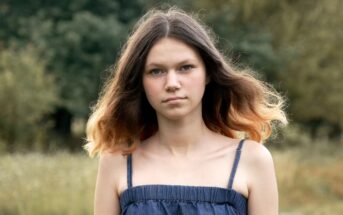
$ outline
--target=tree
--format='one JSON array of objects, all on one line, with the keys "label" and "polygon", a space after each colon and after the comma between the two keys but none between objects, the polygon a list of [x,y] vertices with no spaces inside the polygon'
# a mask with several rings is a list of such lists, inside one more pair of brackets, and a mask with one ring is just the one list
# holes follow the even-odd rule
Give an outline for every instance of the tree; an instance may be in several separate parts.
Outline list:
[{"label": "tree", "polygon": [[[340,71],[342,67],[343,49],[342,29],[340,26],[343,21],[343,16],[341,12],[343,8],[343,2],[339,0],[329,0],[324,3],[320,0],[304,1],[282,0],[278,1],[268,0],[221,0],[217,1],[199,0],[196,8],[205,8],[209,22],[216,32],[230,44],[233,56],[241,56],[241,60],[260,72],[289,98],[289,115],[293,122],[297,122],[311,128],[314,135],[321,126],[328,126],[332,135],[341,135],[343,128],[343,100],[341,94],[343,90],[343,75]],[[221,47],[227,47],[224,43]]]},{"label": "tree", "polygon": [[273,36],[271,31],[263,24],[258,22],[256,18],[256,14],[251,14],[251,11],[255,11],[259,16],[263,7],[263,1],[235,0],[221,0],[217,1],[201,0],[192,6],[194,10],[199,12],[201,17],[214,31],[217,35],[218,45],[224,54],[228,56],[236,65],[243,67],[248,66],[257,71],[262,78],[268,81],[276,82],[278,73],[281,66],[282,56],[278,54],[273,46]]},{"label": "tree", "polygon": [[7,150],[12,151],[17,147],[29,148],[36,144],[42,144],[38,141],[45,141],[41,139],[44,134],[45,127],[40,126],[40,122],[43,120],[45,115],[50,113],[58,102],[58,91],[54,82],[54,78],[51,74],[47,74],[44,70],[44,62],[39,61],[35,51],[31,46],[25,49],[18,49],[14,48],[0,51],[0,104],[1,108],[0,115],[0,139],[7,144]]},{"label": "tree", "polygon": [[339,0],[329,0],[324,3],[318,0],[312,1],[298,1],[282,0],[278,5],[269,26],[275,36],[276,41],[275,46],[279,52],[286,53],[285,63],[281,73],[280,80],[290,99],[290,113],[294,120],[303,124],[311,128],[314,136],[319,128],[327,125],[330,136],[338,136],[342,133],[343,127],[343,101],[342,97],[343,87],[342,83],[343,79],[343,74],[340,69],[343,68],[343,43],[338,41],[343,41],[343,30],[339,27],[343,21],[343,16],[341,12],[343,8],[343,2]]},{"label": "tree", "polygon": [[56,84],[60,89],[60,96],[62,100],[55,108],[55,114],[52,115],[55,121],[55,130],[61,134],[70,135],[71,120],[75,117],[88,117],[89,107],[96,99],[107,70],[115,61],[117,54],[123,43],[123,39],[128,33],[128,28],[144,9],[142,1],[115,1],[109,0],[93,1],[89,0],[61,1],[39,1],[5,0],[0,3],[0,46],[8,47],[13,42],[21,45],[32,44],[38,48],[40,58],[45,59],[47,71],[55,76]]}]

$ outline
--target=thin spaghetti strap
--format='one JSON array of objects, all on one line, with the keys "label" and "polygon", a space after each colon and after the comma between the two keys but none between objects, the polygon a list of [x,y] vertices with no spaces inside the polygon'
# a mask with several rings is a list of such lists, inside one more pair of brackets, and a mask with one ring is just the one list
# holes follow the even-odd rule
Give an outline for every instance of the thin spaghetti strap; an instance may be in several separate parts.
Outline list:
[{"label": "thin spaghetti strap", "polygon": [[230,189],[232,189],[232,187],[235,175],[237,168],[240,158],[241,153],[241,149],[243,145],[244,141],[244,139],[242,139],[239,143],[238,147],[237,147],[234,161],[230,176],[228,187]]},{"label": "thin spaghetti strap", "polygon": [[132,154],[128,154],[130,155],[127,155],[127,184],[128,188],[131,188],[132,186]]}]

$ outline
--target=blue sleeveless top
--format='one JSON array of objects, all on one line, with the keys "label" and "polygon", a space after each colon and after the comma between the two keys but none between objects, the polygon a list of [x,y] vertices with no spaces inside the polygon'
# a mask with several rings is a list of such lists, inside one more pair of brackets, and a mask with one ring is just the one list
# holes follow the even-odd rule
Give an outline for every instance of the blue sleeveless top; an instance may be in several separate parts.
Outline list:
[{"label": "blue sleeveless top", "polygon": [[121,215],[247,215],[247,198],[233,189],[232,188],[234,178],[240,158],[241,150],[244,140],[241,140],[236,150],[235,158],[229,179],[228,188],[197,186],[173,185],[143,185],[132,187],[132,157],[130,153],[127,158],[127,172],[128,188],[120,195]]}]

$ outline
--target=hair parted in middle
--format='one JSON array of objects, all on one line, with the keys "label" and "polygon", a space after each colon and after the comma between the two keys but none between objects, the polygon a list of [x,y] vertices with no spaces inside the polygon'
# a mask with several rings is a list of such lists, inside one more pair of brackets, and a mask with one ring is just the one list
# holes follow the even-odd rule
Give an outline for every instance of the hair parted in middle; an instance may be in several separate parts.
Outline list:
[{"label": "hair parted in middle", "polygon": [[211,31],[196,18],[176,8],[171,8],[165,11],[159,10],[151,10],[141,18],[135,26],[132,33],[124,47],[111,77],[108,80],[97,103],[93,108],[93,112],[87,124],[87,149],[92,156],[99,152],[120,150],[124,154],[131,153],[140,141],[152,136],[158,129],[158,124],[156,114],[146,98],[142,82],[142,77],[147,56],[153,45],[162,38],[170,37],[181,41],[193,47],[200,55],[205,65],[207,76],[210,80],[206,87],[202,102],[202,116],[207,127],[211,130],[229,137],[236,138],[238,132],[243,132],[247,138],[260,142],[270,136],[272,129],[271,121],[275,120],[287,124],[287,120],[283,110],[284,100],[273,88],[252,76],[250,70],[239,70],[226,60],[216,47]]}]

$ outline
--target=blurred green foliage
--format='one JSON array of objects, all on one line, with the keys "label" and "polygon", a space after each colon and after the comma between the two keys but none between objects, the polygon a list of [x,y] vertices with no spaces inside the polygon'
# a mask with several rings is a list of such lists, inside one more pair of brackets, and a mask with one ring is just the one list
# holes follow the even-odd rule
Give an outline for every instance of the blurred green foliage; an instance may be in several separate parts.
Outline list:
[{"label": "blurred green foliage", "polygon": [[54,76],[51,74],[45,74],[44,69],[44,63],[38,60],[34,49],[28,48],[19,50],[11,49],[5,50],[0,52],[0,102],[1,106],[0,117],[0,141],[8,143],[3,147],[9,151],[14,151],[18,144],[22,144],[29,148],[36,147],[46,141],[43,137],[48,125],[46,121],[42,125],[42,117],[52,111],[54,106],[58,103],[58,89],[54,81]]},{"label": "blurred green foliage", "polygon": [[229,0],[215,1],[201,0],[198,4],[199,8],[207,8],[210,14],[208,17],[215,19],[209,21],[222,38],[228,39],[232,51],[241,58],[241,60],[260,72],[289,98],[289,115],[292,121],[299,123],[312,130],[313,135],[324,126],[328,128],[329,136],[340,136],[343,128],[343,98],[341,94],[343,90],[343,74],[341,70],[343,66],[343,48],[343,28],[339,27],[343,20],[343,2],[339,0],[329,0],[324,2],[319,0],[307,1],[279,0],[281,1],[263,0]]},{"label": "blurred green foliage", "polygon": [[[71,136],[72,123],[88,117],[90,107],[96,100],[102,85],[118,55],[132,26],[139,17],[152,7],[166,7],[175,5],[187,11],[199,14],[200,18],[215,32],[218,46],[233,62],[242,67],[249,66],[256,70],[262,79],[270,82],[288,98],[288,113],[292,123],[299,127],[311,137],[322,135],[342,141],[343,117],[343,84],[342,62],[343,55],[342,30],[340,26],[343,21],[343,2],[339,0],[328,0],[324,2],[319,0],[308,1],[280,0],[209,0],[189,1],[171,0],[167,1],[151,0],[114,1],[110,0],[93,1],[89,0],[60,1],[18,0],[2,0],[0,4],[0,52],[3,59],[10,53],[21,53],[19,59],[11,59],[21,62],[20,58],[32,58],[32,64],[22,63],[20,67],[26,78],[15,82],[15,89],[10,90],[8,76],[17,69],[7,70],[2,68],[10,66],[3,62],[0,71],[1,96],[0,105],[6,107],[9,98],[23,102],[19,110],[21,116],[28,112],[32,113],[30,120],[19,118],[11,111],[3,111],[0,120],[2,140],[7,146],[23,137],[25,132],[35,127],[44,127],[51,121],[51,127],[58,135]],[[27,71],[38,71],[46,85],[34,88],[34,83],[40,79]],[[20,130],[9,131],[9,123],[21,126]],[[22,86],[26,86],[24,92],[31,95],[23,96]],[[42,99],[36,103],[35,97]]]}]

